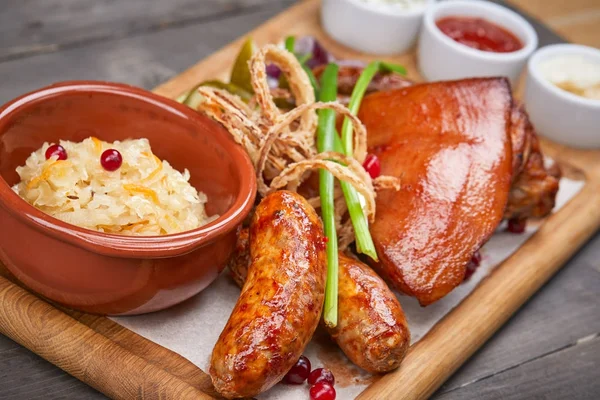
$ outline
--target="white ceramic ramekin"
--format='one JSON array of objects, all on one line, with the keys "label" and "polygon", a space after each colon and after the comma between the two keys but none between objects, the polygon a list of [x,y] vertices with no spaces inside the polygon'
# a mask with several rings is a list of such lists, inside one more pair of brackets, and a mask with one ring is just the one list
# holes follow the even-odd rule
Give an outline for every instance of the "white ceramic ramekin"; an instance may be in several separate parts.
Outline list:
[{"label": "white ceramic ramekin", "polygon": [[555,141],[577,147],[588,148],[600,148],[600,100],[589,99],[568,92],[557,87],[540,74],[539,67],[542,63],[555,57],[576,55],[595,63],[600,67],[600,50],[585,46],[570,44],[560,44],[543,47],[532,56],[528,64],[524,99],[530,119],[540,134]]},{"label": "white ceramic ramekin", "polygon": [[433,4],[435,0],[425,0],[425,5],[417,9],[409,10],[396,9],[391,5],[375,5],[366,3],[360,0],[322,0],[321,19],[324,30],[336,41],[350,48],[365,53],[380,55],[400,54],[411,48],[415,43],[424,14],[427,8]]},{"label": "white ceramic ramekin", "polygon": [[[506,8],[490,2],[471,0],[455,0],[438,3],[426,11],[422,25],[418,47],[418,63],[421,74],[429,81],[461,79],[469,77],[486,76],[507,76],[513,85],[517,83],[522,70],[526,63],[528,58],[536,48],[538,43],[537,34],[531,25],[522,17],[516,13]],[[496,53],[477,50],[457,42],[444,34],[436,25],[436,21],[444,17],[450,16],[463,17],[478,17],[483,18],[508,30],[517,36],[525,46],[518,51],[507,53]]]}]

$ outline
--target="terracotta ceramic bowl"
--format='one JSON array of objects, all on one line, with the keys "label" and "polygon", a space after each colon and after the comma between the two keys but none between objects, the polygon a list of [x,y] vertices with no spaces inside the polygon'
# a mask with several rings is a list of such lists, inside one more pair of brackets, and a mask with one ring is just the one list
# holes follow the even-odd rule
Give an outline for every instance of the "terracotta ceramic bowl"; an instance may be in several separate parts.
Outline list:
[{"label": "terracotta ceramic bowl", "polygon": [[[256,186],[253,167],[245,151],[232,140],[228,132],[218,124],[184,106],[141,89],[119,84],[96,82],[66,82],[22,96],[0,108],[0,259],[13,274],[28,287],[48,298],[68,307],[98,314],[141,314],[166,308],[189,298],[207,287],[220,273],[235,245],[235,230],[248,213],[254,201]],[[110,142],[130,138],[148,138],[156,155],[167,160],[178,170],[189,169],[191,176],[191,184],[208,196],[207,213],[221,215],[218,219],[200,228],[182,233],[162,236],[136,237],[106,234],[77,227],[56,219],[31,206],[10,189],[20,179],[14,169],[23,164],[28,156],[45,142],[64,140],[81,141],[90,135]]]}]

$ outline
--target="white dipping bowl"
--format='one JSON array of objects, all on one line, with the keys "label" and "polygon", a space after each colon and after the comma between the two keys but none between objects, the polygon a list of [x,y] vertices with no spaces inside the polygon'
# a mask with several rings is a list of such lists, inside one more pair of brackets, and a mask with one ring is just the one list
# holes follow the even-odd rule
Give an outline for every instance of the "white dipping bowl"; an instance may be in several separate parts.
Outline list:
[{"label": "white dipping bowl", "polygon": [[376,5],[366,3],[360,0],[322,0],[321,19],[324,30],[336,41],[348,47],[361,52],[377,55],[384,55],[399,54],[405,52],[415,44],[424,13],[434,2],[434,0],[425,0],[425,6],[412,10],[395,9],[393,5],[385,4]]},{"label": "white dipping bowl", "polygon": [[[439,3],[427,10],[425,14],[418,47],[418,63],[420,71],[423,77],[430,81],[460,79],[470,77],[506,76],[515,86],[528,58],[538,46],[538,38],[534,29],[523,17],[512,11],[496,4],[483,1],[467,0],[456,0]],[[521,40],[524,47],[517,51],[506,53],[497,53],[478,50],[457,42],[443,33],[436,25],[436,21],[442,18],[451,17],[477,17],[485,19],[508,30]]]},{"label": "white dipping bowl", "polygon": [[529,61],[527,71],[524,99],[531,121],[541,135],[560,143],[582,148],[600,148],[600,100],[590,99],[579,96],[558,88],[540,73],[539,67],[542,63],[555,57],[576,55],[600,66],[600,50],[585,46],[570,44],[560,44],[543,47],[534,54]]}]

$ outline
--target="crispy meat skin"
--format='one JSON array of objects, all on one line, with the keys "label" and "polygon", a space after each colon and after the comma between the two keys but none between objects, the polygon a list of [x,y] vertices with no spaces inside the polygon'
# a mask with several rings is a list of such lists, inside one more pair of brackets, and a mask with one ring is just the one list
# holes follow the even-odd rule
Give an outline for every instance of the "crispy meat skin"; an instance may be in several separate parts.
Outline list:
[{"label": "crispy meat skin", "polygon": [[[403,311],[396,297],[381,278],[366,264],[340,253],[339,258],[338,323],[336,328],[325,327],[329,333],[349,359],[358,366],[371,373],[381,373],[388,372],[398,367],[403,359],[410,344],[410,334]],[[236,250],[229,263],[230,271],[233,279],[239,286],[243,286],[247,275],[249,260],[249,234],[247,229],[243,229],[238,234]]]},{"label": "crispy meat skin", "polygon": [[556,165],[554,171],[546,169],[536,133],[523,106],[515,105],[512,110],[511,117],[511,139],[513,147],[513,181],[505,214],[505,219],[525,219],[529,217],[543,217],[550,213],[554,207],[559,185],[560,171]]},{"label": "crispy meat skin", "polygon": [[300,195],[287,191],[277,191],[265,197],[257,207],[250,226],[250,262],[247,279],[234,309],[213,350],[210,369],[211,379],[217,391],[226,398],[252,397],[268,389],[280,381],[298,359],[312,336],[319,322],[323,305],[326,274],[326,259],[323,230],[320,220],[315,211]]},{"label": "crispy meat skin", "polygon": [[379,274],[404,293],[416,297],[422,305],[428,305],[443,297],[464,280],[467,263],[475,252],[491,235],[502,219],[508,196],[512,175],[511,143],[509,134],[512,99],[508,82],[501,78],[484,78],[458,81],[421,84],[393,91],[375,93],[365,97],[359,115],[368,130],[369,150],[380,158],[383,174],[402,177],[401,191],[381,191],[377,198],[377,217],[370,229],[381,261],[373,266]]},{"label": "crispy meat skin", "polygon": [[[556,164],[550,169],[545,168],[537,135],[522,104],[514,104],[511,113],[511,138],[513,150],[513,182],[505,215],[505,219],[525,219],[529,217],[543,217],[549,214],[554,207],[556,194],[558,190],[560,171]],[[414,82],[400,75],[392,73],[377,73],[368,86],[367,93],[396,90],[413,85]],[[342,66],[339,71],[338,82],[338,100],[347,103],[357,81],[364,68],[357,66]],[[323,71],[325,66],[319,66],[313,71],[318,78]]]},{"label": "crispy meat skin", "polygon": [[513,104],[511,111],[511,124],[510,133],[512,148],[513,181],[523,172],[529,156],[531,145],[531,135],[533,131],[526,128],[531,127],[529,123],[523,107],[517,104]]}]

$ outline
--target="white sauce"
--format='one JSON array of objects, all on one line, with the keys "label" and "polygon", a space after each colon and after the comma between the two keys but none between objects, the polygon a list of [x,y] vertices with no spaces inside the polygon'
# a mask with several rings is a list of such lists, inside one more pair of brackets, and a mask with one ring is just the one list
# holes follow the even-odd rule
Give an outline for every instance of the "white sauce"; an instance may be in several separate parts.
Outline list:
[{"label": "white sauce", "polygon": [[424,8],[426,4],[426,0],[358,0],[364,3],[375,6],[376,8],[383,9],[390,9],[390,8],[398,10],[410,11],[419,9]]},{"label": "white sauce", "polygon": [[538,68],[541,75],[553,84],[562,89],[583,97],[600,100],[600,63],[595,63],[584,57],[575,55],[566,55],[552,58],[540,64]]}]

